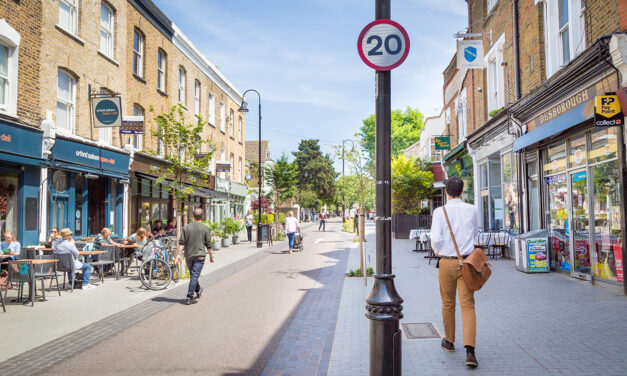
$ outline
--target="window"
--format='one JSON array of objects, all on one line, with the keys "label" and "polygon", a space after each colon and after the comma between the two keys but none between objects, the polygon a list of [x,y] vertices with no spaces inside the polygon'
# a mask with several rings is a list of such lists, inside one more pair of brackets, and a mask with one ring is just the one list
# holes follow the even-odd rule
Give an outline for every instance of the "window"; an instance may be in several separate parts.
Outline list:
[{"label": "window", "polygon": [[195,98],[194,107],[194,113],[196,114],[200,114],[200,101],[201,85],[199,81],[197,79],[195,82],[195,95],[194,100]]},{"label": "window", "polygon": [[179,68],[179,72],[178,87],[179,85],[178,94],[178,99],[179,103],[185,105],[186,75],[186,74],[185,70],[181,67]]},{"label": "window", "polygon": [[213,93],[209,93],[209,97],[208,104],[209,108],[208,109],[208,120],[209,124],[215,127],[215,98]]},{"label": "window", "polygon": [[[133,146],[136,150],[141,150],[142,148],[142,135],[140,134],[134,134],[136,135],[132,135],[131,142]],[[134,104],[133,109],[133,116],[139,116],[143,117],[144,115],[144,109],[140,106],[138,104]]]},{"label": "window", "polygon": [[487,12],[490,13],[496,5],[498,2],[498,0],[487,0]]},{"label": "window", "polygon": [[585,20],[584,16],[585,8],[585,1],[581,0],[542,0],[545,4],[544,9],[545,31],[545,51],[547,58],[547,77],[551,76],[563,66],[567,64],[586,48],[585,31]]},{"label": "window", "polygon": [[226,121],[225,116],[226,116],[225,111],[225,104],[221,102],[220,105],[220,130],[223,132],[225,132]]},{"label": "window", "polygon": [[[113,132],[111,127],[100,127],[102,128],[98,128],[98,137],[99,141],[103,142],[109,145],[113,144],[112,143],[112,136]],[[104,96],[107,96],[112,94],[113,93],[109,90],[105,88],[101,88],[100,90],[100,94]]]},{"label": "window", "polygon": [[[225,162],[226,158],[226,152],[224,148],[221,148],[220,157],[220,162]],[[223,178],[225,177],[225,173],[224,172],[220,172],[220,177]]]},{"label": "window", "polygon": [[114,27],[114,13],[111,7],[103,2],[101,5],[101,11],[100,34],[100,52],[109,57],[113,59],[114,45],[114,37],[113,33]]},{"label": "window", "polygon": [[244,182],[243,175],[242,176],[243,171],[242,166],[242,159],[240,156],[238,159],[238,170],[239,182],[242,183]]},{"label": "window", "polygon": [[241,144],[243,141],[243,135],[242,128],[243,120],[242,116],[239,116],[239,121],[238,125],[239,131],[239,140]]},{"label": "window", "polygon": [[505,40],[505,36],[503,33],[485,56],[486,65],[488,106],[488,112],[504,107],[504,72],[502,64],[503,62],[503,48]]},{"label": "window", "polygon": [[143,35],[137,30],[134,31],[133,54],[133,73],[139,77],[143,77],[143,46],[144,42],[143,39]]},{"label": "window", "polygon": [[78,35],[78,0],[59,0],[59,26],[74,35]]},{"label": "window", "polygon": [[8,106],[9,86],[9,50],[7,46],[0,44],[0,109],[6,110]]},{"label": "window", "polygon": [[234,137],[234,112],[231,108],[229,115],[229,133],[230,137]]},{"label": "window", "polygon": [[166,64],[165,57],[165,53],[161,50],[159,48],[158,53],[157,76],[157,87],[160,91],[165,92],[165,81],[166,79],[165,74]]},{"label": "window", "polygon": [[13,116],[17,116],[17,98],[18,76],[18,51],[21,38],[20,34],[7,23],[6,20],[0,20],[0,112],[8,114]]},{"label": "window", "polygon": [[467,105],[466,87],[461,92],[458,98],[457,122],[458,124],[458,143],[459,143],[466,139],[467,133],[467,112],[468,114]]},{"label": "window", "polygon": [[58,72],[57,99],[57,110],[56,123],[57,129],[63,132],[70,133],[74,133],[75,113],[76,87],[76,79],[68,73],[60,69]]},{"label": "window", "polygon": [[232,153],[230,153],[230,161],[229,159],[230,164],[230,168],[229,177],[230,180],[234,180],[234,154]]}]

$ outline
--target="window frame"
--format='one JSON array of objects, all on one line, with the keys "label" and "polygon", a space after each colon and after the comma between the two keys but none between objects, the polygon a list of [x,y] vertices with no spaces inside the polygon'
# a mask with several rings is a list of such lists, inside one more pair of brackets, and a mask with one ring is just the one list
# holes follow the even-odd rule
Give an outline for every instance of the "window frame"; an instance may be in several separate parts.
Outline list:
[{"label": "window frame", "polygon": [[211,92],[209,92],[208,103],[208,123],[215,128],[216,124],[215,117],[216,117],[215,104],[215,95]]},{"label": "window frame", "polygon": [[[99,29],[100,29],[100,41],[99,52],[108,57],[112,59],[114,58],[115,42],[115,11],[112,6],[102,0],[101,5],[101,13]],[[108,30],[104,28],[102,20],[103,16],[102,8],[106,8],[108,11],[110,16],[109,25],[110,29]],[[107,36],[107,47],[108,51],[102,51],[102,45],[103,31]]]},{"label": "window frame", "polygon": [[503,33],[492,46],[485,57],[487,89],[486,93],[488,105],[487,110],[488,113],[494,110],[502,108],[505,106],[505,89],[504,70],[502,65],[503,61],[503,51],[505,40],[505,34]]},{"label": "window frame", "polygon": [[182,106],[186,106],[186,73],[185,69],[181,66],[179,66],[178,79],[178,103],[184,105]]},{"label": "window frame", "polygon": [[230,109],[229,114],[229,136],[234,139],[234,110],[232,109]]},{"label": "window frame", "polygon": [[239,130],[239,142],[242,143],[243,141],[243,134],[242,130],[243,122],[243,118],[240,114],[239,116],[239,120],[238,124]]},{"label": "window frame", "polygon": [[220,102],[220,131],[224,133],[225,133],[226,123],[226,107],[224,102]]},{"label": "window frame", "polygon": [[[143,79],[144,69],[143,71],[144,43],[144,35],[139,29],[135,28],[133,38],[134,36],[133,45],[133,60],[132,64],[133,74]],[[135,44],[135,40],[136,36],[138,40],[138,47],[136,50]]]},{"label": "window frame", "polygon": [[199,80],[195,80],[194,102],[194,113],[198,116],[201,112],[201,84]]},{"label": "window frame", "polygon": [[158,49],[157,60],[157,89],[165,93],[166,91],[166,72],[167,66],[166,59],[167,55],[162,49]]},{"label": "window frame", "polygon": [[[59,16],[57,25],[70,34],[78,37],[78,26],[79,22],[78,18],[79,14],[79,0],[59,0]],[[62,9],[61,6],[62,3],[66,4],[69,9],[69,25],[65,25],[61,24],[61,13]]]},{"label": "window frame", "polygon": [[495,8],[498,3],[498,0],[486,0],[486,4],[487,14],[490,14],[494,8]]},{"label": "window frame", "polygon": [[11,56],[10,58],[11,51],[10,47],[6,45],[0,41],[0,49],[3,48],[6,50],[6,64],[7,70],[6,75],[0,73],[0,82],[4,81],[3,87],[2,89],[4,93],[4,100],[0,104],[0,111],[5,112],[8,110],[10,101],[11,88],[10,86],[12,81],[10,77],[11,73],[11,65],[10,67],[11,60]]},{"label": "window frame", "polygon": [[[142,150],[143,144],[143,135],[141,134],[136,134],[132,135],[132,140],[131,144],[132,144],[135,150]],[[134,102],[133,107],[133,116],[145,116],[145,112],[144,108],[140,105]]]},{"label": "window frame", "polygon": [[[64,69],[59,68],[57,71],[57,112],[55,121],[57,126],[57,130],[61,133],[74,134],[75,132],[76,116],[76,104],[77,78],[73,74],[68,71]],[[59,96],[59,74],[64,74],[69,78],[70,82],[70,101],[66,100],[66,99]],[[60,101],[70,110],[68,110],[69,116],[66,117],[69,119],[69,127],[59,127],[58,118],[58,105]]]},{"label": "window frame", "polygon": [[[586,10],[585,3],[582,8],[581,0],[538,0],[536,2],[543,2],[544,39],[546,62],[546,75],[547,79],[560,70],[580,54],[586,49],[586,28],[584,15]],[[566,14],[567,22],[560,26],[560,5],[562,1],[566,1],[568,8]],[[568,61],[565,60],[563,44],[563,37],[564,33],[568,33]]]}]

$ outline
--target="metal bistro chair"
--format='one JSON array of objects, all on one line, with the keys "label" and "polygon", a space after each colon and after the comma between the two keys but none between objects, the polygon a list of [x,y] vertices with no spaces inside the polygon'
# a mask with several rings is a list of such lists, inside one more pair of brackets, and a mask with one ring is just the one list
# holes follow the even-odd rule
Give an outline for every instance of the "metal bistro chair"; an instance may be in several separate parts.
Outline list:
[{"label": "metal bistro chair", "polygon": [[108,252],[98,255],[97,261],[93,261],[87,262],[94,268],[98,267],[100,281],[104,284],[104,265],[110,265],[114,269],[116,280],[119,279],[118,271],[116,265],[116,258],[117,246],[101,246],[100,250]]},{"label": "metal bistro chair", "polygon": [[[32,262],[32,260],[17,260],[17,261],[8,261],[8,280],[14,285],[18,285],[18,301],[22,300],[24,282],[29,284],[29,297],[31,302],[31,306],[34,306],[35,285],[34,272]],[[5,289],[5,299],[9,289]]]},{"label": "metal bistro chair", "polygon": [[[71,277],[68,278],[71,286],[71,292],[73,292],[74,286],[74,281],[76,277],[76,274],[82,271],[75,269],[74,264],[74,260],[72,254],[52,254],[58,260],[56,264],[56,272],[63,272],[63,285],[65,289],[66,281],[66,275],[69,273]],[[58,286],[58,279],[57,284]]]},{"label": "metal bistro chair", "polygon": [[493,234],[493,241],[491,246],[492,250],[493,259],[499,255],[503,258],[508,259],[507,250],[509,247],[509,239],[510,235],[508,231],[501,230]]},{"label": "metal bistro chair", "polygon": [[[53,278],[56,282],[57,290],[60,297],[61,295],[58,280],[57,273],[57,269],[56,262],[52,262],[54,263],[49,263],[37,265],[34,265],[35,280],[41,280],[42,292],[42,297],[45,302],[45,290],[44,283],[46,279],[50,278],[50,285],[49,289],[52,289]],[[44,255],[36,257],[39,259],[48,260],[55,260],[57,259],[56,255]],[[36,286],[35,289],[36,292]]]},{"label": "metal bistro chair", "polygon": [[489,257],[490,249],[490,244],[492,237],[492,233],[489,231],[480,231],[477,237],[475,247],[482,249]]}]

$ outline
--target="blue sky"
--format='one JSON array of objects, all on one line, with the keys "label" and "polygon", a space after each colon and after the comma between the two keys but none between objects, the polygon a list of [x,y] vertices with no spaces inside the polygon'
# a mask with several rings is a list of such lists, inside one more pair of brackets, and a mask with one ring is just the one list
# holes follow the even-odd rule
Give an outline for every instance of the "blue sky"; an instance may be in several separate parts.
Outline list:
[{"label": "blue sky", "polygon": [[[220,70],[240,92],[253,87],[262,95],[262,139],[271,139],[270,146],[274,157],[296,150],[301,138],[319,138],[324,152],[332,153],[333,146],[357,132],[362,120],[374,113],[374,71],[361,61],[356,48],[358,36],[363,27],[374,19],[374,0],[153,0],[161,9]],[[411,51],[404,64],[392,71],[392,108],[418,107],[426,116],[434,115],[442,106],[442,73],[455,52],[455,40],[452,35],[467,25],[467,3],[462,0],[398,0],[392,2],[392,19],[404,26],[411,39]],[[258,128],[257,97],[252,93],[246,96],[251,111],[246,116],[246,140],[257,140]]]}]

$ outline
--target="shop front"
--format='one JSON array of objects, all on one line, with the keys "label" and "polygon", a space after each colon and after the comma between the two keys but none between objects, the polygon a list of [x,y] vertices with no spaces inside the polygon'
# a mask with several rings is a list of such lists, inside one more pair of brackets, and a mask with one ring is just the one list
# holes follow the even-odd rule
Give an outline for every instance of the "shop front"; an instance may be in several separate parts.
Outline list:
[{"label": "shop front", "polygon": [[580,279],[607,282],[620,285],[624,285],[624,201],[623,170],[625,165],[623,156],[624,144],[621,127],[594,127],[594,97],[617,89],[616,78],[611,71],[585,84],[570,95],[560,98],[527,121],[526,126],[533,130],[514,141],[514,151],[521,153],[525,163],[523,174],[527,193],[525,199],[527,229],[545,228],[549,234],[549,264],[551,269]]},{"label": "shop front", "polygon": [[88,144],[56,137],[48,163],[47,196],[46,201],[48,205],[48,228],[46,233],[53,227],[63,228],[68,226],[73,232],[75,237],[93,236],[99,233],[103,227],[109,227],[116,236],[123,236],[124,195],[125,187],[129,180],[129,154],[104,148],[95,144]]},{"label": "shop front", "polygon": [[473,160],[468,151],[466,145],[466,141],[464,141],[445,155],[442,159],[448,177],[456,176],[461,178],[464,183],[464,190],[462,194],[462,200],[473,205],[475,203],[473,173]]},{"label": "shop front", "polygon": [[41,130],[12,122],[7,119],[0,118],[0,237],[4,240],[4,232],[11,231],[23,246],[38,245],[39,218],[40,192],[39,188],[41,167],[45,165],[45,161],[42,157],[42,142],[43,136]]},{"label": "shop front", "polygon": [[163,166],[163,162],[157,159],[141,153],[135,153],[133,161],[131,165],[131,174],[130,181],[131,185],[130,200],[130,226],[129,231],[132,233],[141,227],[151,229],[153,225],[157,220],[161,220],[165,224],[174,218],[174,206],[173,199],[167,186],[157,182],[160,167]]}]

